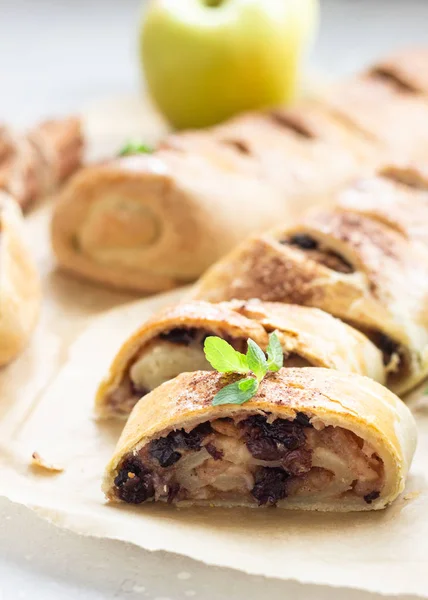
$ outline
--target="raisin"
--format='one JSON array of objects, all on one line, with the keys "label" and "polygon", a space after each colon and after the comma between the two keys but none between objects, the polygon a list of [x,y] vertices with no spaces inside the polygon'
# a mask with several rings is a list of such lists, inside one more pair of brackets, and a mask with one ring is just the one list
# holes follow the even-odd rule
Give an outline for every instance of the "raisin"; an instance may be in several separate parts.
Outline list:
[{"label": "raisin", "polygon": [[299,246],[298,247],[305,250],[316,249],[318,248],[318,242],[310,236],[303,234],[296,234],[291,237],[288,243],[291,245]]},{"label": "raisin", "polygon": [[267,504],[271,505],[275,505],[277,501],[286,497],[286,482],[288,475],[282,468],[262,468],[257,471],[255,483],[251,493],[258,502],[259,506]]},{"label": "raisin", "polygon": [[370,504],[380,496],[380,492],[378,491],[373,491],[368,494],[364,496],[364,499],[367,504]]},{"label": "raisin", "polygon": [[154,440],[150,443],[149,450],[151,456],[159,462],[160,466],[165,468],[170,466],[174,464],[181,458],[181,454],[175,451],[175,447],[173,439],[168,436],[167,437]]},{"label": "raisin", "polygon": [[214,460],[220,460],[222,459],[224,455],[223,451],[216,448],[214,444],[210,443],[209,443],[205,445],[205,448]]},{"label": "raisin", "polygon": [[305,434],[301,426],[293,422],[281,419],[276,419],[271,425],[270,436],[274,438],[278,442],[283,444],[287,449],[292,450],[298,448],[304,444],[306,439]]},{"label": "raisin", "polygon": [[162,467],[166,468],[176,463],[181,457],[181,453],[176,450],[188,450],[199,451],[204,438],[212,432],[211,427],[209,423],[203,423],[188,433],[182,429],[170,432],[166,437],[154,440],[150,443],[149,450],[152,457],[157,460]]},{"label": "raisin", "polygon": [[310,424],[310,419],[305,413],[301,412],[297,412],[294,421],[295,423],[304,427],[312,427],[311,422]]},{"label": "raisin", "polygon": [[249,438],[246,443],[248,449],[253,457],[260,460],[271,461],[278,460],[281,458],[282,454],[278,448],[276,443],[271,439],[264,437]]},{"label": "raisin", "polygon": [[213,431],[209,423],[203,423],[198,426],[189,432],[185,432],[183,429],[172,432],[167,436],[173,440],[174,448],[188,450],[200,450],[203,439]]},{"label": "raisin", "polygon": [[302,426],[295,422],[289,421],[282,419],[277,419],[271,423],[267,422],[265,417],[259,415],[248,418],[243,424],[250,427],[249,437],[265,437],[273,439],[275,442],[283,444],[288,450],[293,450],[305,444],[306,437]]},{"label": "raisin", "polygon": [[153,475],[143,464],[137,457],[131,457],[124,460],[117,476],[114,481],[117,491],[117,496],[125,502],[133,504],[139,504],[150,498],[154,495],[154,490]]},{"label": "raisin", "polygon": [[399,346],[396,342],[386,335],[382,333],[379,333],[377,338],[375,342],[383,353],[384,360],[384,364],[388,365],[393,355],[399,351]]},{"label": "raisin", "polygon": [[194,342],[195,338],[197,334],[197,329],[193,328],[175,328],[166,333],[161,333],[159,337],[163,340],[178,344],[182,344],[187,346]]}]

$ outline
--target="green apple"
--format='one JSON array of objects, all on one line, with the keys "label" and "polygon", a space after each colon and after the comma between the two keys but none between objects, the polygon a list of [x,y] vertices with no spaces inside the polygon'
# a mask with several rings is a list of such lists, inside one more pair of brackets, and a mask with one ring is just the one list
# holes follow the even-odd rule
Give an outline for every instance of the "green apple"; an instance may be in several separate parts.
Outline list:
[{"label": "green apple", "polygon": [[145,13],[140,32],[141,58],[150,94],[160,110],[175,128],[205,127],[214,124],[242,111],[286,103],[294,98],[297,90],[300,59],[314,33],[318,14],[318,0],[151,0]]}]

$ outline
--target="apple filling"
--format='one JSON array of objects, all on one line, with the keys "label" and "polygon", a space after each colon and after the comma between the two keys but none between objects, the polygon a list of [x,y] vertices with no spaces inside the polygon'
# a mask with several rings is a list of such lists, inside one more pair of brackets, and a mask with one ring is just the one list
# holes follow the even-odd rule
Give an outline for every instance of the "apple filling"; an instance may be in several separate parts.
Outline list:
[{"label": "apple filling", "polygon": [[183,429],[172,431],[165,436],[153,440],[147,445],[124,458],[118,469],[114,484],[114,492],[117,498],[128,503],[139,504],[148,500],[164,501],[171,503],[191,501],[269,505],[275,505],[292,497],[301,499],[326,500],[354,496],[369,504],[380,496],[384,479],[384,464],[370,445],[352,432],[340,427],[324,426],[317,421],[315,428],[307,415],[299,412],[293,421],[274,417],[269,414],[248,416],[244,413],[239,417],[218,419],[203,423],[188,431]]},{"label": "apple filling", "polygon": [[[210,332],[205,330],[193,328],[176,328],[161,334],[145,345],[132,359],[119,386],[110,393],[108,400],[112,414],[127,416],[139,399],[166,381],[175,377],[183,372],[192,372],[198,370],[212,371],[212,367],[206,359],[203,348],[205,338],[210,335],[222,335],[217,332]],[[284,367],[302,367],[313,366],[308,360],[294,353],[284,355]],[[235,350],[245,353],[247,348],[246,338],[231,338],[223,335],[222,337],[232,345]]]},{"label": "apple filling", "polygon": [[284,245],[289,245],[302,251],[312,260],[332,270],[346,274],[350,274],[354,272],[353,266],[339,254],[324,246],[312,237],[306,234],[296,234],[280,240],[280,243]]}]

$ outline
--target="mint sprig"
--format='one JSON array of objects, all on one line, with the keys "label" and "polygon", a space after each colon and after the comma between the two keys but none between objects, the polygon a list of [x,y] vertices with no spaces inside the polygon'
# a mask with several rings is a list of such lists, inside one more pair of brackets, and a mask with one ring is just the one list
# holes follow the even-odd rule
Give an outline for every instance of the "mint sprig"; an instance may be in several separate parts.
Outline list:
[{"label": "mint sprig", "polygon": [[231,345],[221,338],[214,336],[210,336],[205,339],[204,346],[204,350],[206,358],[213,368],[219,372],[226,373],[248,373],[250,370],[247,359],[245,355],[235,350]]},{"label": "mint sprig", "polygon": [[266,355],[253,339],[247,339],[248,349],[245,355],[235,350],[228,342],[217,336],[210,336],[205,339],[204,350],[207,360],[216,371],[224,373],[251,374],[246,377],[224,387],[216,394],[212,402],[214,406],[226,404],[243,404],[252,398],[257,392],[260,383],[268,371],[278,371],[283,365],[283,350],[277,335],[275,331],[269,335],[269,342]]},{"label": "mint sprig", "polygon": [[154,149],[148,145],[135,141],[128,141],[121,149],[118,154],[119,157],[140,154],[149,154],[153,153]]}]

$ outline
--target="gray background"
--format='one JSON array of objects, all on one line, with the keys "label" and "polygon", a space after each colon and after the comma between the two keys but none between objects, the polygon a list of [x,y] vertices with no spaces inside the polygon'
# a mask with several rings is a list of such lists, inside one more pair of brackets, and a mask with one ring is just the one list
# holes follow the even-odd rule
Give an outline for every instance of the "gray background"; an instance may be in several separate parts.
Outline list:
[{"label": "gray background", "polygon": [[[56,529],[30,512],[0,499],[0,600],[27,598],[37,600],[121,598],[155,600],[184,600],[190,598],[209,600],[269,598],[273,600],[288,597],[298,600],[373,600],[378,597],[370,594],[265,580],[224,569],[211,568],[186,558],[158,553],[153,554],[122,543],[84,538]],[[136,58],[136,34],[141,6],[139,0],[0,0],[0,119],[23,127],[40,118],[77,111],[110,97],[138,94],[142,86]],[[428,0],[323,0],[321,33],[311,59],[312,69],[334,76],[350,72],[379,55],[399,46],[414,43],[428,43]]]}]

